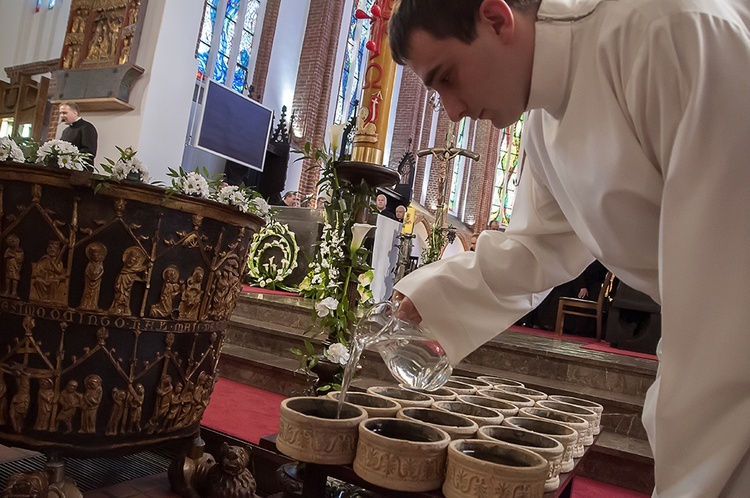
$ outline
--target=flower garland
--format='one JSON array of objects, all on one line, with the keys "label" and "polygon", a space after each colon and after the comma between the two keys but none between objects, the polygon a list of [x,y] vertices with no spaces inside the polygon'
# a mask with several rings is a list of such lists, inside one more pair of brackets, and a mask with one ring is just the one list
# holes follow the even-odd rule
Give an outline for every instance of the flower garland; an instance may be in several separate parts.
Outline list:
[{"label": "flower garland", "polygon": [[[206,170],[202,175],[198,170],[189,173],[180,168],[176,170],[169,168],[168,176],[172,177],[171,186],[166,189],[168,194],[177,193],[199,197],[235,207],[241,211],[259,216],[268,223],[273,220],[273,213],[260,194],[249,188],[242,186],[231,186],[218,179],[208,179]],[[25,141],[23,149],[12,138],[0,138],[0,162],[9,161],[36,163],[47,166],[80,171],[93,171],[94,167],[90,162],[91,154],[82,153],[71,143],[60,140],[51,140],[39,146],[31,141]],[[97,173],[93,176],[98,182],[95,189],[105,186],[109,182],[119,182],[125,180],[144,182],[150,182],[149,170],[136,155],[136,151],[129,147],[124,149],[116,147],[121,156],[116,161],[105,157],[105,163],[100,164],[102,174]]]},{"label": "flower garland", "polygon": [[[298,265],[297,260],[300,248],[297,243],[294,232],[290,231],[288,225],[273,221],[257,232],[254,236],[248,252],[248,273],[246,277],[246,282],[251,285],[272,289],[278,288],[289,291],[297,290],[283,284],[284,280],[291,275],[293,271]],[[276,263],[276,254],[281,253],[280,260]],[[266,253],[273,253],[273,255],[266,257]]]}]

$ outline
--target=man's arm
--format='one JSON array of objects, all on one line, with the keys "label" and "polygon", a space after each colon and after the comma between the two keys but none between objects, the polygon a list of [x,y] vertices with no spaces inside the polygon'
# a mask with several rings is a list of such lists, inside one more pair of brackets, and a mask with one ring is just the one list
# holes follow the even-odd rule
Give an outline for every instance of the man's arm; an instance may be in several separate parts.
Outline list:
[{"label": "man's arm", "polygon": [[78,149],[84,153],[88,153],[95,157],[98,147],[98,133],[94,125],[89,122],[85,122],[81,129],[81,145]]}]

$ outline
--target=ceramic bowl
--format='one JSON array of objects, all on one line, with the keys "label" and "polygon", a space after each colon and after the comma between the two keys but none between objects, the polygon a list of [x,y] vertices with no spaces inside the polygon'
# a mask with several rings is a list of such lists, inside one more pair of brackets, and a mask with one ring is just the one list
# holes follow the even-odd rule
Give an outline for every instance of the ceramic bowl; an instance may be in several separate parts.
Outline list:
[{"label": "ceramic bowl", "polygon": [[410,388],[400,384],[399,386],[406,389],[430,396],[434,401],[451,401],[456,399],[457,395],[454,391],[443,387],[438,388],[434,390],[430,390],[418,389]]},{"label": "ceramic bowl", "polygon": [[582,457],[585,451],[583,442],[586,434],[590,427],[589,422],[580,417],[550,409],[539,407],[525,407],[520,409],[519,415],[555,421],[568,426],[577,431],[579,436],[576,441],[573,452],[573,457],[578,458]]},{"label": "ceramic bowl", "polygon": [[496,387],[503,386],[511,386],[524,387],[523,383],[516,380],[501,377],[491,376],[478,376],[477,378],[484,381],[489,383]]},{"label": "ceramic bowl", "polygon": [[563,445],[558,441],[550,437],[523,429],[507,426],[484,426],[476,433],[479,439],[496,440],[511,444],[533,451],[546,459],[549,465],[547,477],[545,482],[544,491],[549,492],[556,490],[560,484],[559,477],[564,449]]},{"label": "ceramic bowl", "polygon": [[543,392],[538,390],[525,387],[511,386],[503,386],[498,389],[507,392],[524,396],[530,398],[535,401],[547,399],[548,395]]},{"label": "ceramic bowl", "polygon": [[501,413],[505,417],[516,416],[520,408],[510,403],[502,400],[479,395],[460,395],[457,400],[465,403],[477,405],[492,409]]},{"label": "ceramic bowl", "polygon": [[543,457],[529,450],[498,441],[482,440],[454,440],[449,446],[445,481],[442,490],[445,498],[464,498],[509,497],[521,496],[531,498],[542,498],[544,491],[544,486],[547,474],[548,463]]},{"label": "ceramic bowl", "polygon": [[331,465],[349,465],[354,459],[357,446],[358,425],[368,417],[366,411],[361,407],[347,403],[343,404],[340,417],[337,418],[339,403],[333,399],[322,397],[297,397],[284,399],[280,406],[280,424],[276,442],[277,448],[280,452],[298,461]]},{"label": "ceramic bowl", "polygon": [[522,395],[507,392],[500,389],[486,389],[484,390],[479,390],[476,394],[508,402],[518,407],[519,409],[525,407],[533,407],[536,402],[532,399]]},{"label": "ceramic bowl", "polygon": [[467,394],[475,394],[477,391],[476,387],[466,383],[449,379],[442,387],[449,389],[454,392],[458,395]]},{"label": "ceramic bowl", "polygon": [[587,430],[584,436],[583,443],[586,447],[594,443],[594,427],[598,417],[593,411],[579,406],[552,400],[542,400],[537,401],[537,405],[543,408],[559,412],[573,415],[581,418],[587,421],[589,425]]},{"label": "ceramic bowl", "polygon": [[492,388],[493,384],[484,380],[476,378],[465,376],[460,376],[454,375],[449,378],[449,380],[452,380],[465,383],[473,386],[478,389],[483,389]]},{"label": "ceramic bowl", "polygon": [[362,422],[359,427],[359,438],[356,455],[353,466],[355,473],[364,480],[387,489],[410,492],[425,492],[439,488],[444,480],[447,448],[451,438],[445,431],[423,423],[404,419],[390,418],[373,418]]},{"label": "ceramic bowl", "polygon": [[502,414],[492,409],[482,406],[465,403],[458,401],[442,401],[433,403],[433,408],[461,415],[466,417],[476,422],[478,426],[489,425],[497,425],[501,423],[504,418]]},{"label": "ceramic bowl", "polygon": [[409,420],[415,420],[441,429],[448,433],[452,440],[459,439],[467,439],[474,438],[478,429],[478,425],[472,420],[464,416],[454,413],[432,408],[403,408],[397,414],[397,418],[401,418]]},{"label": "ceramic bowl", "polygon": [[[350,392],[346,394],[346,402],[359,406],[365,409],[369,418],[380,417],[395,417],[397,412],[401,409],[401,405],[393,399],[369,393],[361,392]],[[341,391],[335,391],[327,393],[327,397],[338,401],[341,395]]]},{"label": "ceramic bowl", "polygon": [[377,395],[392,399],[400,404],[402,408],[405,407],[430,407],[434,400],[428,395],[419,393],[411,390],[399,387],[381,386],[374,386],[367,389],[368,393]]},{"label": "ceramic bowl", "polygon": [[565,425],[549,420],[525,417],[511,417],[504,419],[502,425],[527,430],[550,437],[561,443],[564,449],[561,464],[560,473],[568,473],[574,468],[573,451],[579,436],[577,431]]},{"label": "ceramic bowl", "polygon": [[598,415],[594,427],[594,435],[598,435],[601,431],[601,419],[604,409],[601,404],[588,400],[576,397],[561,395],[550,395],[548,399],[578,406],[591,410]]}]

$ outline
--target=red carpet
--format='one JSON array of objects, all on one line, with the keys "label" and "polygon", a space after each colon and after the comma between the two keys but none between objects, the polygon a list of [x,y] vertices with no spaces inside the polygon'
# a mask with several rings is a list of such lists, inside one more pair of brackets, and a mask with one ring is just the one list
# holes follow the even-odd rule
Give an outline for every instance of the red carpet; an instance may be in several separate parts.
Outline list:
[{"label": "red carpet", "polygon": [[[202,425],[256,444],[261,437],[277,433],[279,425],[279,404],[286,397],[219,377],[214,389],[210,403],[203,416]],[[572,489],[571,498],[649,498],[646,495],[589,479],[576,476]]]},{"label": "red carpet", "polygon": [[599,343],[592,343],[581,347],[584,349],[612,353],[640,358],[649,359],[656,361],[658,360],[658,356],[650,354],[631,351],[615,348],[604,342]]},{"label": "red carpet", "polygon": [[286,397],[222,378],[218,378],[209,405],[206,409],[201,423],[208,427],[253,443],[258,444],[261,437],[278,433],[280,413],[279,408],[281,401]]}]

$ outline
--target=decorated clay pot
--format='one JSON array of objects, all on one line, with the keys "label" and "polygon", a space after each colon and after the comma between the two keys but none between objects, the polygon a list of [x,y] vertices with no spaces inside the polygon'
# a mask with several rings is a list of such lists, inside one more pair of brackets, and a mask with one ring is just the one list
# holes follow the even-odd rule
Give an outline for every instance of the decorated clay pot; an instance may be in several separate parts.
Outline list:
[{"label": "decorated clay pot", "polygon": [[458,401],[442,401],[433,403],[433,408],[461,415],[470,419],[477,423],[478,426],[491,425],[497,425],[501,423],[504,417],[498,412],[492,409],[482,406],[465,403]]},{"label": "decorated clay pot", "polygon": [[548,398],[547,394],[541,391],[525,387],[511,386],[503,386],[498,389],[506,392],[521,395],[530,398],[535,401],[544,400]]},{"label": "decorated clay pot", "polygon": [[461,382],[473,386],[478,389],[484,389],[491,388],[494,386],[489,382],[485,381],[481,379],[465,376],[459,376],[453,375],[448,379],[451,380]]},{"label": "decorated clay pot", "polygon": [[423,423],[404,419],[382,418],[373,418],[365,421],[359,425],[359,440],[353,468],[358,476],[371,483],[391,490],[413,492],[424,492],[439,488],[444,480],[445,472],[446,450],[451,438],[445,431]]},{"label": "decorated clay pot", "polygon": [[430,396],[408,389],[398,387],[378,386],[374,386],[367,389],[367,392],[373,394],[392,399],[399,403],[403,409],[403,407],[429,407],[433,404],[433,400]]},{"label": "decorated clay pot", "polygon": [[555,421],[568,426],[577,431],[579,436],[574,447],[573,458],[579,458],[583,456],[585,450],[584,445],[584,440],[590,428],[589,422],[582,418],[567,413],[540,407],[525,407],[520,409],[519,415]]},{"label": "decorated clay pot", "polygon": [[[348,392],[346,395],[346,402],[362,407],[367,413],[369,418],[380,417],[394,417],[402,406],[393,399],[369,393],[357,392]],[[327,397],[337,401],[341,398],[341,391],[335,391],[327,394]]]},{"label": "decorated clay pot", "polygon": [[579,436],[577,431],[567,426],[554,421],[535,418],[523,417],[511,417],[504,419],[502,425],[527,430],[550,437],[560,442],[564,449],[561,461],[560,473],[565,473],[569,472],[574,468],[573,453],[574,448]]},{"label": "decorated clay pot", "polygon": [[442,386],[454,392],[458,395],[467,394],[475,394],[477,391],[476,387],[466,383],[454,380],[449,380]]},{"label": "decorated clay pot", "polygon": [[546,459],[549,463],[547,478],[545,482],[544,491],[547,492],[553,491],[559,487],[560,481],[559,477],[564,448],[560,442],[550,437],[523,429],[506,426],[483,426],[478,432],[478,439],[484,439],[497,440],[518,446],[533,451]]},{"label": "decorated clay pot", "polygon": [[598,416],[591,410],[578,406],[551,400],[541,400],[537,402],[537,406],[558,412],[573,415],[581,418],[587,421],[588,427],[584,435],[583,443],[586,447],[594,443],[594,427],[598,418]]},{"label": "decorated clay pot", "polygon": [[358,430],[359,423],[367,419],[367,414],[364,408],[344,402],[339,416],[337,416],[339,402],[325,397],[296,397],[285,399],[280,406],[280,423],[276,443],[277,449],[282,453],[298,461],[330,465],[345,465],[353,462],[357,446]]},{"label": "decorated clay pot", "polygon": [[529,450],[498,441],[482,440],[454,440],[449,446],[445,481],[442,488],[443,493],[446,498],[522,497],[539,498],[543,495],[548,466],[547,461],[541,456]]},{"label": "decorated clay pot", "polygon": [[412,407],[403,409],[398,412],[397,417],[405,419],[418,421],[441,429],[448,433],[452,439],[464,439],[473,438],[476,434],[478,426],[474,421],[464,416],[454,413],[431,408],[416,408]]},{"label": "decorated clay pot", "polygon": [[593,411],[597,416],[593,430],[593,435],[598,435],[601,431],[601,417],[604,409],[601,404],[588,400],[576,397],[561,395],[551,395],[548,399],[582,407]]},{"label": "decorated clay pot", "polygon": [[0,206],[2,217],[3,280],[0,284],[0,350],[0,443],[82,456],[133,452],[177,438],[194,437],[212,392],[228,320],[240,293],[249,242],[263,221],[229,206],[180,194],[167,196],[164,189],[128,181],[108,184],[95,191],[90,174],[8,162],[0,164]]},{"label": "decorated clay pot", "polygon": [[482,380],[491,384],[495,387],[506,386],[511,386],[524,387],[523,383],[516,380],[501,377],[491,376],[479,376],[476,378]]},{"label": "decorated clay pot", "polygon": [[483,396],[508,402],[518,407],[519,409],[525,407],[532,407],[535,405],[535,401],[528,397],[518,394],[510,393],[501,389],[486,389],[484,390],[479,390],[476,394]]},{"label": "decorated clay pot", "polygon": [[462,395],[457,397],[459,401],[469,404],[477,405],[492,409],[500,413],[505,417],[516,416],[519,410],[518,407],[508,402],[497,399],[479,395]]},{"label": "decorated clay pot", "polygon": [[447,388],[441,387],[434,390],[427,390],[410,388],[402,385],[398,387],[400,387],[430,396],[434,401],[450,401],[455,400],[457,396],[456,393]]}]

